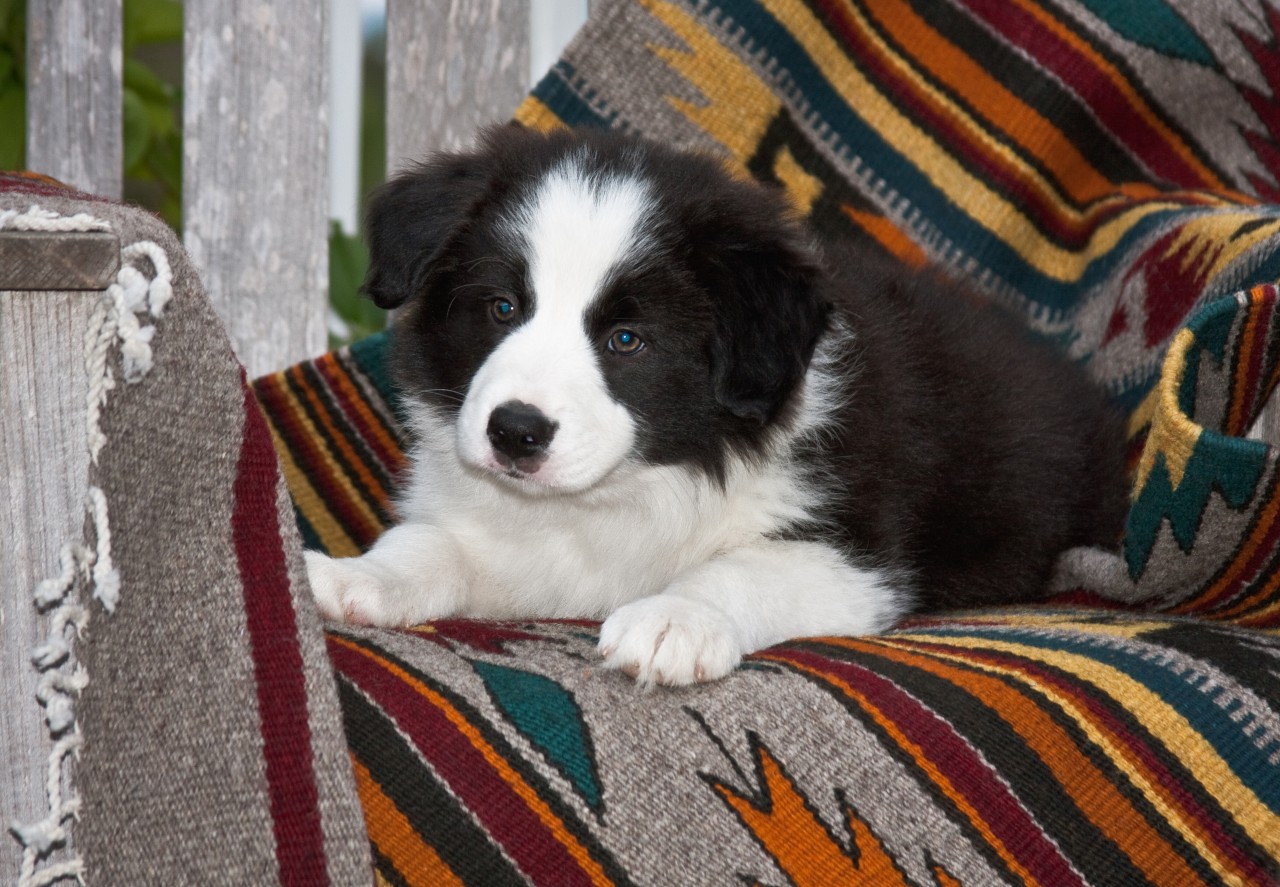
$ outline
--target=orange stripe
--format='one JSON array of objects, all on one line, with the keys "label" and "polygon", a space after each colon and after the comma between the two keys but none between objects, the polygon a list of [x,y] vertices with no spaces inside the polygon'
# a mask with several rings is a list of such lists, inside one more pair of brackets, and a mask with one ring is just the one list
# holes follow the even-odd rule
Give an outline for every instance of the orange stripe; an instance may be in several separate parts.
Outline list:
[{"label": "orange stripe", "polygon": [[1230,403],[1227,433],[1233,435],[1239,435],[1247,431],[1245,427],[1244,408],[1245,394],[1249,390],[1248,377],[1251,355],[1257,343],[1256,339],[1259,322],[1259,313],[1252,305],[1248,312],[1245,327],[1241,338],[1239,356],[1234,360],[1235,371],[1231,380]]},{"label": "orange stripe", "polygon": [[784,655],[761,652],[752,658],[772,660],[783,663],[789,668],[805,673],[837,687],[871,716],[884,731],[890,735],[897,745],[909,753],[917,765],[969,820],[989,846],[993,848],[1010,869],[1018,874],[1026,885],[1039,883],[990,829],[981,815],[968,801],[964,794],[933,763],[924,749],[910,740],[899,728],[895,722],[852,685],[824,671],[795,662]]},{"label": "orange stripe", "polygon": [[324,434],[317,428],[286,379],[287,370],[260,380],[258,384],[271,383],[273,393],[280,401],[283,408],[276,418],[291,432],[284,439],[299,448],[300,467],[313,469],[318,493],[326,494],[325,509],[337,519],[350,524],[353,532],[363,539],[372,540],[377,538],[385,527],[355,488],[349,475],[344,471],[339,470],[334,457],[327,445]]},{"label": "orange stripe", "polygon": [[268,416],[268,425],[289,491],[294,503],[319,538],[326,552],[333,557],[351,557],[361,554],[360,547],[331,512],[325,499],[314,487],[306,473],[299,468],[277,428],[273,417]]},{"label": "orange stripe", "polygon": [[847,205],[841,205],[842,212],[865,231],[892,255],[910,267],[921,268],[927,263],[927,257],[923,250],[888,219],[882,216],[864,211],[856,210]]},{"label": "orange stripe", "polygon": [[1260,606],[1265,608],[1258,613],[1253,614],[1249,617],[1255,621],[1275,605],[1280,605],[1280,601],[1276,601],[1274,605],[1268,606],[1268,599],[1272,597],[1280,586],[1280,571],[1275,571],[1267,578],[1260,589],[1238,601],[1230,607],[1221,611],[1206,614],[1208,618],[1219,621],[1239,621],[1245,625],[1244,617],[1253,609]]},{"label": "orange stripe", "polygon": [[376,662],[381,669],[393,675],[440,711],[485,759],[488,763],[526,804],[595,884],[608,885],[614,884],[591,854],[564,825],[562,821],[536,792],[484,738],[475,727],[442,696],[398,666],[369,649],[338,635],[330,635],[329,640]]},{"label": "orange stripe", "polygon": [[1280,597],[1273,602],[1256,612],[1235,620],[1236,624],[1268,633],[1280,637]]},{"label": "orange stripe", "polygon": [[766,746],[760,745],[758,752],[761,798],[749,797],[722,783],[714,782],[710,786],[732,810],[794,884],[807,885],[875,884],[879,887],[908,887],[891,856],[871,829],[850,808],[844,818],[854,841],[856,864],[844,846],[835,840],[806,797],[798,789]]},{"label": "orange stripe", "polygon": [[1076,746],[1076,742],[1040,706],[999,679],[966,669],[947,665],[932,657],[894,648],[888,642],[832,638],[828,642],[859,652],[894,661],[935,675],[966,691],[989,707],[1023,738],[1027,745],[1052,772],[1064,790],[1077,801],[1077,808],[1139,867],[1151,882],[1177,884],[1183,887],[1204,882],[1105,775]]},{"label": "orange stripe", "polygon": [[425,842],[392,800],[386,796],[367,768],[352,754],[351,760],[354,771],[357,790],[364,812],[369,838],[380,854],[390,861],[403,881],[413,887],[464,887],[463,882],[440,857],[434,848]]},{"label": "orange stripe", "polygon": [[380,502],[387,501],[388,493],[379,481],[368,469],[361,455],[355,451],[334,423],[327,407],[302,373],[300,366],[294,366],[287,371],[299,390],[303,392],[323,426],[327,440],[342,453],[364,487]]},{"label": "orange stripe", "polygon": [[335,359],[323,359],[328,372],[320,373],[328,382],[335,383],[345,396],[341,403],[354,409],[358,417],[361,429],[369,429],[369,434],[376,440],[383,451],[394,457],[394,461],[388,463],[388,467],[394,472],[404,465],[404,455],[398,443],[387,430],[382,419],[372,410],[363,393],[358,389],[341,362]]},{"label": "orange stripe", "polygon": [[[1081,204],[1114,194],[1114,185],[1099,173],[1059,129],[1003,86],[972,58],[948,41],[901,0],[868,0],[868,9],[890,36],[903,47],[907,55],[926,67],[958,93],[979,113],[996,125],[1019,145],[1038,159],[1074,201]],[[1056,150],[1046,155],[1041,149],[1046,144],[1054,145]],[[1155,188],[1147,188],[1149,194],[1156,194]]]}]

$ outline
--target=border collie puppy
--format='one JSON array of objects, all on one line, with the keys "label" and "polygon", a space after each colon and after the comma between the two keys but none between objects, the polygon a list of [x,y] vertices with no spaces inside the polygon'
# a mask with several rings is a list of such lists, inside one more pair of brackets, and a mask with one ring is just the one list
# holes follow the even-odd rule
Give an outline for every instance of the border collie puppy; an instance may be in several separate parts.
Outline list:
[{"label": "border collie puppy", "polygon": [[535,134],[510,125],[486,131],[473,152],[439,155],[382,187],[369,213],[371,268],[363,290],[384,308],[402,307],[393,332],[392,367],[411,416],[411,469],[397,506],[402,520],[361,557],[337,560],[308,552],[309,577],[320,611],[330,619],[397,627],[445,616],[604,618],[598,646],[605,663],[649,684],[681,685],[723,677],[749,652],[798,636],[879,633],[912,611],[1040,598],[1058,553],[1072,546],[1117,542],[1125,509],[1122,422],[1080,370],[993,307],[985,307],[940,275],[907,275],[849,243],[815,243],[778,191],[729,176],[717,161],[608,131]]}]

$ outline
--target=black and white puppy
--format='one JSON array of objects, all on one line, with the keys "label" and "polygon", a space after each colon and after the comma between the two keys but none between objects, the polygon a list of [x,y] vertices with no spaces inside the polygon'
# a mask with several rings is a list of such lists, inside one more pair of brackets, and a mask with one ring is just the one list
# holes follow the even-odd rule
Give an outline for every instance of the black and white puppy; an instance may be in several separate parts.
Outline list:
[{"label": "black and white puppy", "polygon": [[1057,555],[1070,546],[1116,542],[1125,506],[1121,421],[1080,371],[1013,321],[935,275],[909,276],[846,243],[815,244],[778,191],[730,177],[717,161],[610,132],[563,132],[548,136],[506,126],[487,131],[474,152],[440,155],[382,187],[369,210],[371,269],[364,290],[382,307],[404,306],[393,331],[393,369],[412,416],[411,470],[398,504],[401,520],[362,557],[338,560],[309,552],[308,572],[321,611],[331,618],[388,627],[440,617],[600,617],[603,661],[647,684],[685,684],[724,677],[744,654],[799,635],[880,633],[912,610],[1034,599],[1041,595]]}]

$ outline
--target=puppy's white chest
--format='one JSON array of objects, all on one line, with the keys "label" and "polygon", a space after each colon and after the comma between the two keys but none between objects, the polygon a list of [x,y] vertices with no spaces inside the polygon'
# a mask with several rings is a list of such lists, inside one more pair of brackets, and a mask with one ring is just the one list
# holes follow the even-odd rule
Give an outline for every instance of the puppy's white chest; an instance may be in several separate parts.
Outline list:
[{"label": "puppy's white chest", "polygon": [[682,502],[649,488],[644,494],[610,497],[611,501],[596,503],[564,498],[530,500],[502,491],[438,517],[463,547],[477,572],[471,601],[474,615],[536,614],[546,616],[605,615],[623,603],[660,591],[682,570],[713,555],[721,534],[698,531],[699,517],[707,508],[692,485],[673,479],[661,484],[683,489]]}]

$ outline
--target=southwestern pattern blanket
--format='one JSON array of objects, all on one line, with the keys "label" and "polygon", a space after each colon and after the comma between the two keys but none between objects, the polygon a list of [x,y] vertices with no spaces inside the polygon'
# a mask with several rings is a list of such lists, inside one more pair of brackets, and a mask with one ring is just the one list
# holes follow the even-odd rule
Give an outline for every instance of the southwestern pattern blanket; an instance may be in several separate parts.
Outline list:
[{"label": "southwestern pattern blanket", "polygon": [[[719,154],[745,174],[780,184],[816,227],[868,240],[908,263],[938,262],[973,281],[1082,363],[1130,414],[1132,507],[1121,549],[1070,553],[1046,606],[921,617],[882,637],[801,639],[754,655],[731,678],[711,686],[640,696],[625,678],[595,669],[595,624],[440,622],[403,633],[333,627],[327,639],[379,876],[387,883],[1094,884],[1266,883],[1280,874],[1280,450],[1247,436],[1280,373],[1276,283],[1280,267],[1280,13],[1264,2],[1111,4],[1082,0],[642,0],[604,4],[515,116],[527,127],[604,125]],[[258,381],[305,542],[339,556],[359,553],[386,527],[403,443],[380,337]]]}]

